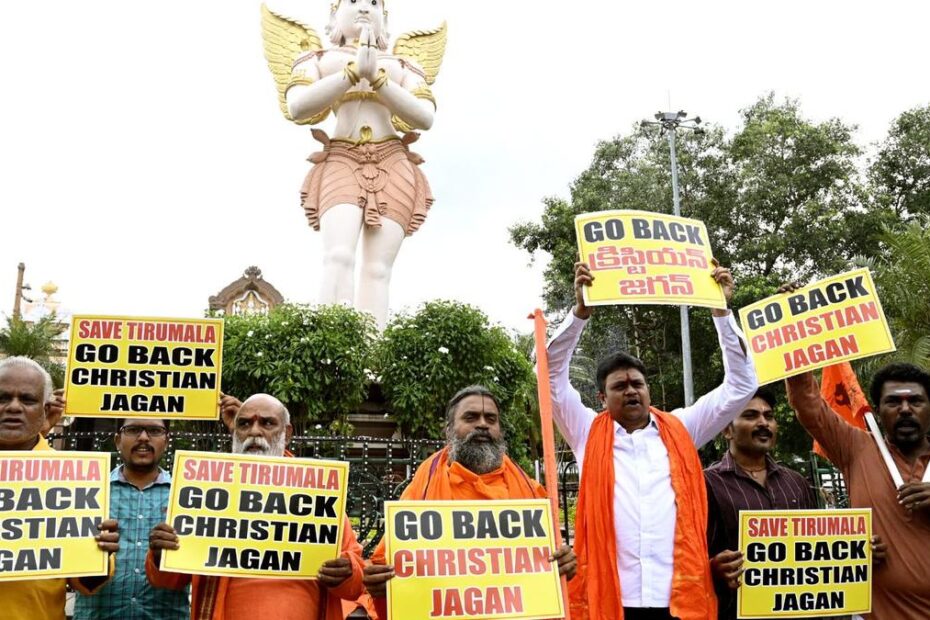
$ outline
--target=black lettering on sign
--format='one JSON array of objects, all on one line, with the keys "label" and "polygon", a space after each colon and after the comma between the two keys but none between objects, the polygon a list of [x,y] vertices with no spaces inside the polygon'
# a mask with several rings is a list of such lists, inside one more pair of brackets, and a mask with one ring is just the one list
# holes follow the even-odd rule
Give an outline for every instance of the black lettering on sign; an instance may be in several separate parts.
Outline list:
[{"label": "black lettering on sign", "polygon": [[589,222],[583,226],[583,233],[586,241],[590,243],[596,243],[606,239],[613,240],[619,240],[624,238],[625,232],[622,220],[614,218],[610,218],[603,223],[597,221]]},{"label": "black lettering on sign", "polygon": [[22,489],[17,498],[14,489],[0,489],[0,512],[13,511],[72,510],[100,510],[96,496],[100,489],[96,488],[91,489],[80,487],[73,489],[65,487],[52,487],[44,490],[26,487]]},{"label": "black lettering on sign", "polygon": [[277,550],[269,549],[262,551],[255,549],[238,549],[212,546],[208,550],[208,558],[204,566],[208,568],[231,569],[244,569],[286,572],[284,571],[297,572],[300,568],[301,552],[297,551]]},{"label": "black lettering on sign", "polygon": [[423,511],[419,516],[415,512],[403,510],[396,513],[394,519],[395,536],[402,541],[423,539],[428,540],[435,540],[441,537],[443,532],[442,519],[439,512],[432,510]]},{"label": "black lettering on sign", "polygon": [[60,548],[22,549],[14,552],[6,549],[0,549],[0,573],[16,571],[21,572],[35,572],[61,569],[62,561]]}]

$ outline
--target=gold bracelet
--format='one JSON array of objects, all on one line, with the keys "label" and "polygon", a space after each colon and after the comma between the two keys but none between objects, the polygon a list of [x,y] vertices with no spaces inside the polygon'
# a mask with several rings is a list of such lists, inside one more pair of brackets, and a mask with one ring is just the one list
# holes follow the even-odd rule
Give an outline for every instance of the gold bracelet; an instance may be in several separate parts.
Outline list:
[{"label": "gold bracelet", "polygon": [[357,85],[361,78],[360,74],[358,73],[356,64],[353,60],[345,66],[344,71],[345,76],[352,86]]},{"label": "gold bracelet", "polygon": [[370,85],[373,91],[377,91],[380,89],[388,82],[389,78],[385,69],[380,68],[376,79],[370,83]]}]

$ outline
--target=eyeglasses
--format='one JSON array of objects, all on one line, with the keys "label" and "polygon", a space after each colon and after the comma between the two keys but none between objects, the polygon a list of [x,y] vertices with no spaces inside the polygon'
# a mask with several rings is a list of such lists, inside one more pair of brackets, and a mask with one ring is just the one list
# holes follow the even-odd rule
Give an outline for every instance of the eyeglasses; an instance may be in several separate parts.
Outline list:
[{"label": "eyeglasses", "polygon": [[128,437],[138,437],[144,432],[151,438],[163,437],[163,436],[167,435],[167,429],[162,426],[125,425],[119,429],[119,433],[126,435]]}]

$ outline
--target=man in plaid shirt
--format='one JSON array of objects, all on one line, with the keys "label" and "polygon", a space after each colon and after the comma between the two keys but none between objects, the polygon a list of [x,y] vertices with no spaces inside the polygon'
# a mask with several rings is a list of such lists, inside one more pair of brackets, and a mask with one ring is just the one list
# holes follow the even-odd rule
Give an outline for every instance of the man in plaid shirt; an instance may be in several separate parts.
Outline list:
[{"label": "man in plaid shirt", "polygon": [[74,620],[187,620],[190,614],[188,591],[155,589],[146,581],[145,560],[148,549],[148,535],[155,524],[164,521],[170,492],[170,476],[159,464],[168,442],[168,421],[159,419],[126,419],[115,436],[115,443],[124,464],[111,471],[110,479],[111,501],[110,517],[119,521],[121,534],[115,576],[103,589],[90,596],[77,594],[74,611]]}]

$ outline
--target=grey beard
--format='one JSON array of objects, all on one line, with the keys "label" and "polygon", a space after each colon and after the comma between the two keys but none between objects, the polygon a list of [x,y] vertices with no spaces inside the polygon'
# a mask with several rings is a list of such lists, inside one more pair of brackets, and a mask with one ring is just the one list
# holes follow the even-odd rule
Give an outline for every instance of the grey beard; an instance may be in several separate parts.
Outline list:
[{"label": "grey beard", "polygon": [[[274,443],[270,444],[261,437],[248,437],[244,441],[240,441],[234,432],[232,439],[232,452],[236,454],[254,454],[268,456],[284,456],[286,440],[285,434],[282,430],[274,440]],[[261,448],[261,451],[249,451],[248,449],[254,446]]]},{"label": "grey beard", "polygon": [[449,437],[449,460],[456,462],[476,474],[485,474],[500,468],[507,450],[506,442],[503,438],[493,439],[489,442],[477,441],[475,437],[485,435],[478,431],[473,431],[464,438]]}]

